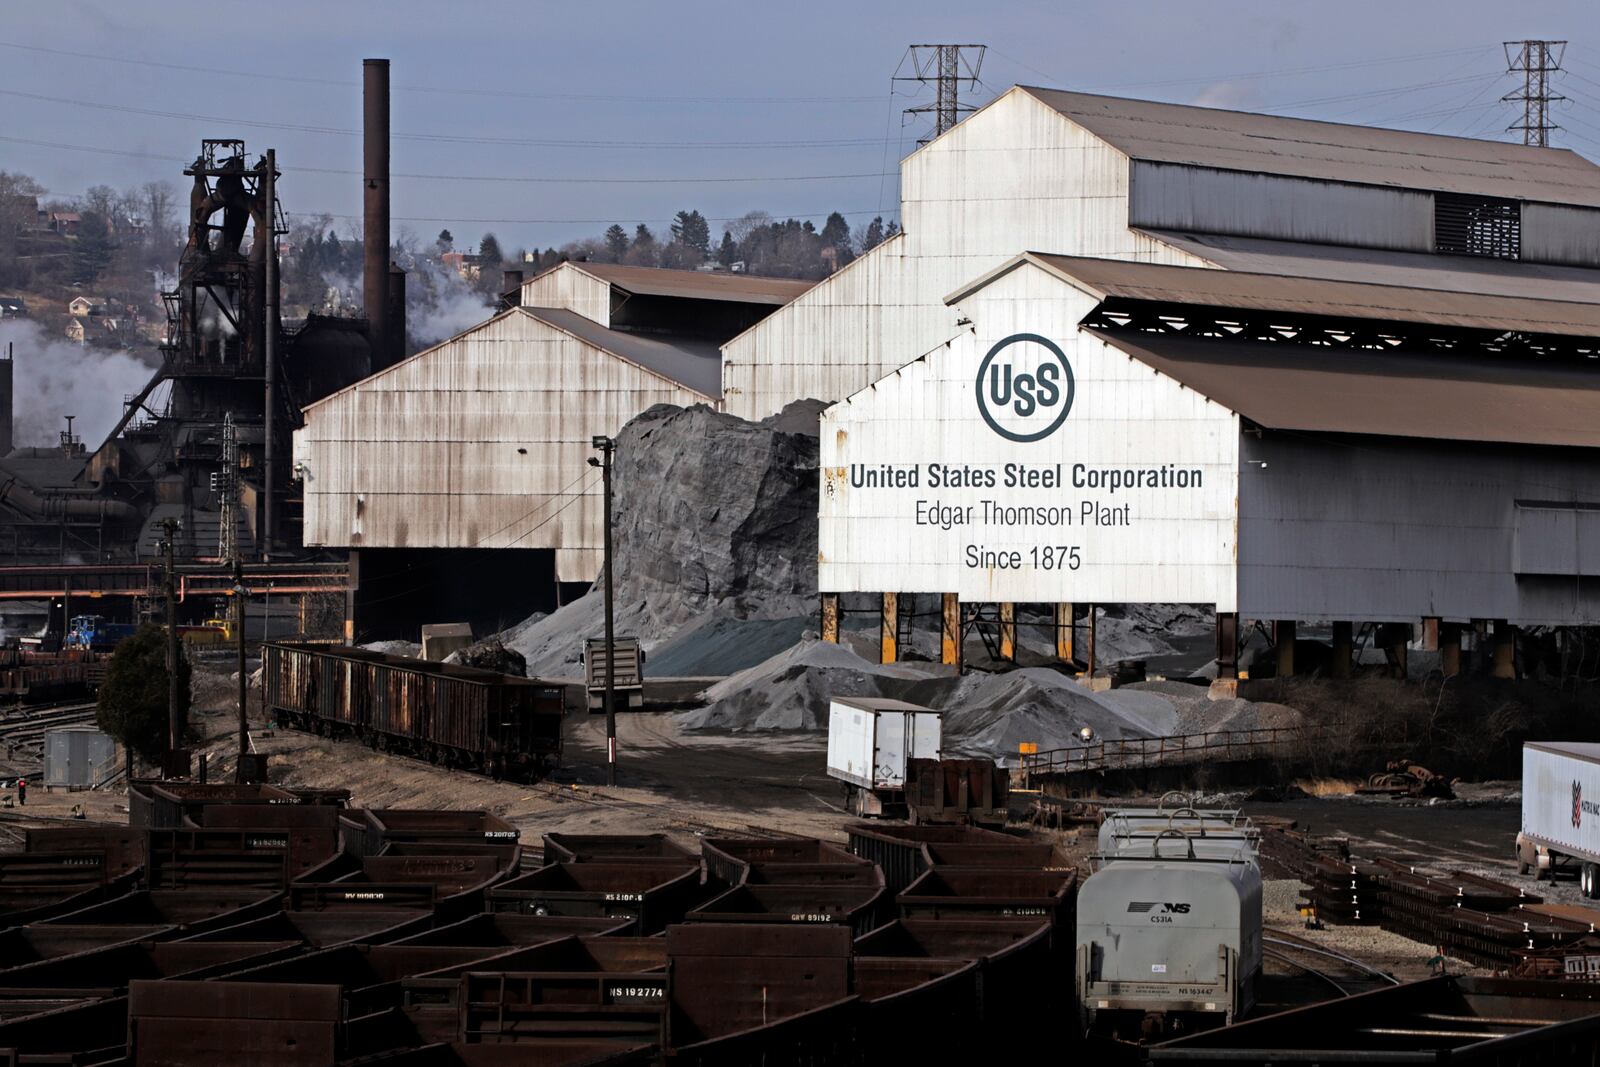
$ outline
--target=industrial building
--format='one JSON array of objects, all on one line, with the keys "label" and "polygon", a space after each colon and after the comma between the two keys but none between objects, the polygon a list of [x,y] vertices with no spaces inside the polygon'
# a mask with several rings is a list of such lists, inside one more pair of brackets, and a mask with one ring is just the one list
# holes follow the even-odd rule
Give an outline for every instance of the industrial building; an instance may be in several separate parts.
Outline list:
[{"label": "industrial building", "polygon": [[466,619],[497,628],[559,601],[562,583],[592,583],[603,562],[601,474],[587,465],[595,435],[614,435],[632,418],[656,404],[721,406],[721,343],[803,292],[811,283],[741,275],[567,261],[513,287],[505,310],[475,327],[306,407],[304,428],[295,435],[296,470],[303,482],[306,546],[350,548],[356,612],[380,603],[391,620]]},{"label": "industrial building", "polygon": [[[940,594],[945,658],[955,662],[970,627],[992,625],[1003,657],[1015,654],[1017,603],[1054,604],[1057,654],[1093,665],[1092,640],[1073,646],[1093,603],[1200,603],[1216,608],[1220,672],[1232,674],[1241,619],[1272,622],[1280,671],[1292,671],[1296,622],[1333,622],[1333,672],[1344,671],[1362,623],[1416,624],[1452,674],[1469,625],[1494,647],[1497,671],[1511,672],[1516,627],[1590,625],[1598,618],[1600,387],[1600,168],[1567,152],[1019,88],[906,163],[905,243],[863,274],[902,288],[875,322],[842,272],[726,347],[725,391],[744,381],[756,415],[788,394],[856,388],[823,415],[819,585],[830,635],[841,592],[882,594],[884,659],[895,658],[903,593]],[[992,196],[1056,216],[1033,251],[986,264],[921,308],[931,286],[947,283],[955,248],[991,252],[1001,239],[975,221]],[[1404,625],[1372,631],[1400,659],[1412,630]],[[857,332],[869,338],[865,356],[835,340]],[[999,143],[1005,134],[1025,134],[1044,147]]]},{"label": "industrial building", "polygon": [[723,347],[726,410],[759,419],[802,397],[837,401],[959,333],[944,297],[1024,251],[1401,284],[1411,287],[1600,301],[1592,270],[1600,261],[1600,168],[1568,151],[1018,86],[901,162],[901,235],[885,242]]}]

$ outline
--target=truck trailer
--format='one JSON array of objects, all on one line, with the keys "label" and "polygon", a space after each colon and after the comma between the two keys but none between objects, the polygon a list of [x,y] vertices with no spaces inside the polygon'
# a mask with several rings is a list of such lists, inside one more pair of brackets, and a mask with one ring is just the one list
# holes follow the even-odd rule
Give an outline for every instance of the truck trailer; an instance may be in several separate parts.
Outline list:
[{"label": "truck trailer", "polygon": [[939,760],[941,741],[941,717],[938,711],[890,698],[836,697],[830,703],[827,767],[828,775],[845,783],[847,808],[853,814],[869,817],[905,817],[908,766],[912,760]]},{"label": "truck trailer", "polygon": [[1600,897],[1600,743],[1566,742],[1526,742],[1523,747],[1522,805],[1521,829],[1516,840],[1516,860],[1519,873],[1535,872],[1536,878],[1551,874],[1558,864],[1578,863],[1580,892],[1589,899]]}]

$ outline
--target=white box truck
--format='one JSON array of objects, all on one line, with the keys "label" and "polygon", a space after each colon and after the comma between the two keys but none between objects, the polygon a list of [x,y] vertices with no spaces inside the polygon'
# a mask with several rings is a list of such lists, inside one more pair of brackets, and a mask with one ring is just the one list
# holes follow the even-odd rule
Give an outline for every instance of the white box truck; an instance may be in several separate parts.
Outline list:
[{"label": "white box truck", "polygon": [[891,698],[841,697],[830,701],[827,768],[829,775],[845,783],[848,810],[855,815],[871,817],[904,817],[907,767],[910,759],[940,759],[941,731],[940,712]]},{"label": "white box truck", "polygon": [[1535,877],[1543,877],[1562,861],[1579,863],[1579,885],[1584,897],[1600,898],[1600,744],[1573,742],[1526,742],[1523,747],[1522,806],[1521,828],[1516,841],[1516,857],[1519,873],[1535,872]]}]

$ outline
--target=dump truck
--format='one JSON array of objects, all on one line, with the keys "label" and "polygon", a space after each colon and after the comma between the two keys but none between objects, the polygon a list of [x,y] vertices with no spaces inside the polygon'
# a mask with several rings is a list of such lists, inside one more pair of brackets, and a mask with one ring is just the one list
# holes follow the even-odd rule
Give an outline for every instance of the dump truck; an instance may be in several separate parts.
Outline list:
[{"label": "dump truck", "polygon": [[[637,636],[619,636],[614,639],[615,661],[613,685],[616,710],[640,710],[643,706],[643,672],[646,655]],[[602,638],[591,638],[586,641],[584,656],[588,708],[591,713],[604,711],[606,683],[606,641]]]},{"label": "dump truck", "polygon": [[1589,899],[1600,897],[1600,744],[1572,742],[1526,742],[1523,747],[1522,805],[1521,829],[1516,838],[1516,860],[1519,873],[1535,872],[1535,877],[1553,876],[1556,866],[1577,863],[1580,892]]}]

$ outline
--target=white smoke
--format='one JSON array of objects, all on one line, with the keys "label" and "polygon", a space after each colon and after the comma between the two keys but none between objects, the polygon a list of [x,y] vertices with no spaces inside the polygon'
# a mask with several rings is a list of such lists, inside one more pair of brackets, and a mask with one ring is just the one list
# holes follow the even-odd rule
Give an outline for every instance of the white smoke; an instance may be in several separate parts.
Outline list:
[{"label": "white smoke", "polygon": [[96,447],[123,414],[123,396],[141,391],[155,370],[131,354],[75,344],[46,337],[40,325],[24,320],[0,319],[0,352],[12,345],[14,393],[14,442],[18,447],[56,445],[66,415],[75,415],[74,430],[90,448]]},{"label": "white smoke", "polygon": [[426,260],[416,262],[407,278],[407,334],[418,348],[430,347],[488,319],[494,313],[482,293],[474,289],[452,269],[441,263]]}]

